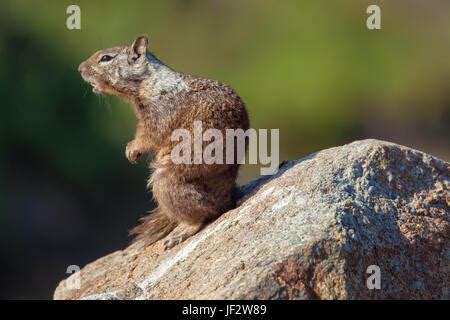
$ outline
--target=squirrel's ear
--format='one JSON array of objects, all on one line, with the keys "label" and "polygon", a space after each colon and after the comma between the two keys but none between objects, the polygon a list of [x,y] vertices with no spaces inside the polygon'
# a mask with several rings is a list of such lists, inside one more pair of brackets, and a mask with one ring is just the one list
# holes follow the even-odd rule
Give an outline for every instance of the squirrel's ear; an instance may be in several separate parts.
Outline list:
[{"label": "squirrel's ear", "polygon": [[146,54],[147,50],[148,43],[148,39],[147,36],[143,35],[136,38],[130,48],[130,58],[134,61],[140,57],[141,56]]}]

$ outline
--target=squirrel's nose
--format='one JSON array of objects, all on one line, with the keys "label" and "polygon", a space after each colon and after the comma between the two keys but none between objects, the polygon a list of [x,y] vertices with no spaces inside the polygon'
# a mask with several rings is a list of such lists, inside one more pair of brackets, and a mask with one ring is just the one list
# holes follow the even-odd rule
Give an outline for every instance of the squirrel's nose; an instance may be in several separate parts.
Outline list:
[{"label": "squirrel's nose", "polygon": [[78,67],[78,72],[80,72],[81,74],[83,67],[83,63],[81,63]]}]

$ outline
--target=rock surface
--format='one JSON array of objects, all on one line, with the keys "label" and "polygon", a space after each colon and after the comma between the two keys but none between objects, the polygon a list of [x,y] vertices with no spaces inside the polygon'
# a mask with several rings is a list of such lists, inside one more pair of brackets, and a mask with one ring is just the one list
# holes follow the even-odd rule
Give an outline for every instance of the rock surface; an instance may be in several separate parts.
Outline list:
[{"label": "rock surface", "polygon": [[[241,188],[244,197],[237,208],[226,213],[195,236],[164,253],[161,241],[147,248],[138,243],[94,261],[59,284],[54,295],[54,299],[388,299],[393,298],[416,299],[448,299],[450,286],[449,203],[450,165],[424,153],[391,143],[375,140],[362,140],[347,145],[321,151],[299,160],[284,163],[275,176],[260,178]],[[366,282],[376,283],[366,269],[372,265],[378,266],[380,273],[380,289],[369,289]],[[78,277],[82,288],[74,290],[71,286]]]}]

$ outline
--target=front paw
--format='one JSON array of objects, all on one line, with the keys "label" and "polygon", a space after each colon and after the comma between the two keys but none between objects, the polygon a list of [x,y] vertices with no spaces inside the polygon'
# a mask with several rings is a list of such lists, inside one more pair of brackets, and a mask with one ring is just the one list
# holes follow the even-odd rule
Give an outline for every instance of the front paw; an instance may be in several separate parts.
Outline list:
[{"label": "front paw", "polygon": [[143,151],[139,148],[136,145],[135,141],[133,140],[127,144],[125,152],[126,157],[129,161],[130,163],[135,164],[139,158],[140,158],[143,153]]}]

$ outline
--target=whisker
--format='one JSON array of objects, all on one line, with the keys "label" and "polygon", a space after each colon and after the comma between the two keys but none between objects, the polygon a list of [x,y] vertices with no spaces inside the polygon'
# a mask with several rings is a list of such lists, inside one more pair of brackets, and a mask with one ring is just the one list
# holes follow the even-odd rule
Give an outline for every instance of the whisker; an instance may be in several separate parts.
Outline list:
[{"label": "whisker", "polygon": [[104,100],[106,105],[109,112],[110,113],[112,113],[112,110],[110,102],[108,98],[106,97],[104,97]]},{"label": "whisker", "polygon": [[99,94],[95,94],[97,95],[98,104],[100,108],[102,105],[102,100],[100,95]]}]

